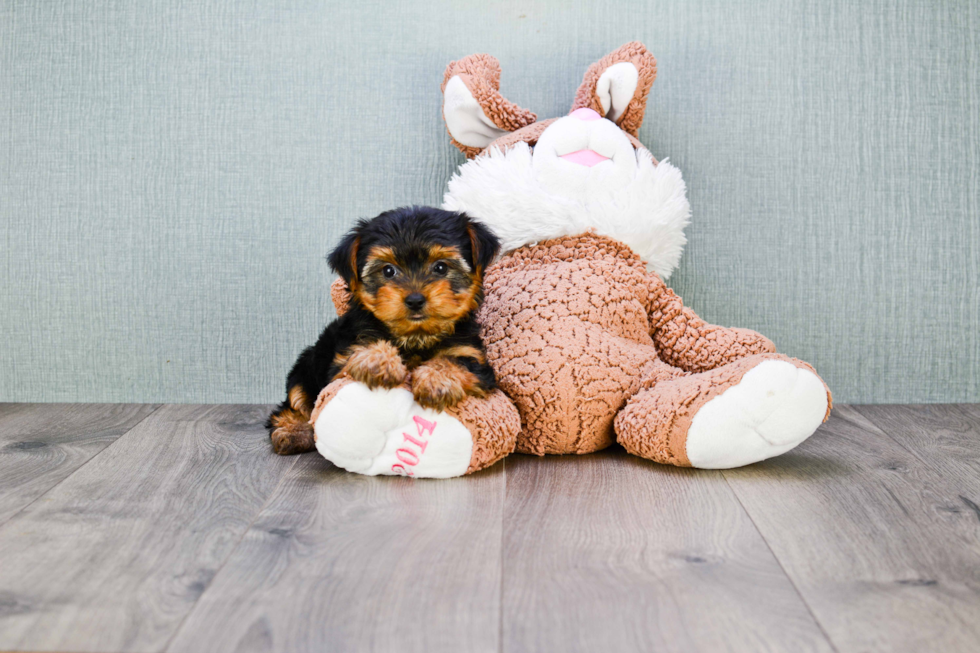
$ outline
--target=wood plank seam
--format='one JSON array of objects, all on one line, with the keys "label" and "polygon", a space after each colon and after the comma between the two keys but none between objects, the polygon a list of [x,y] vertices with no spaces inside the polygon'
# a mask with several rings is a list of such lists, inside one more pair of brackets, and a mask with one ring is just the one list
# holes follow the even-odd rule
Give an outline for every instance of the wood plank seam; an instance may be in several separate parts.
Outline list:
[{"label": "wood plank seam", "polygon": [[[716,471],[683,469],[655,464],[613,448],[587,456],[545,457],[516,456],[508,473],[508,490],[504,521],[503,639],[504,651],[684,650],[713,651],[805,650],[826,653],[840,650],[833,646],[790,581],[724,477]],[[701,623],[693,615],[712,615]]]},{"label": "wood plank seam", "polygon": [[[853,405],[853,409],[878,429],[878,431],[887,437],[921,463],[936,472],[942,474],[942,470],[936,467],[933,461],[926,457],[892,434],[892,430],[889,425],[876,419],[874,411],[861,410],[865,405]],[[958,404],[930,404],[934,406],[939,406],[958,407]],[[914,404],[897,404],[896,406],[901,407],[914,406]],[[965,414],[966,419],[970,419],[969,414]],[[966,502],[970,501],[960,496]],[[875,406],[875,404],[869,404],[869,406]]]},{"label": "wood plank seam", "polygon": [[736,490],[729,481],[727,471],[721,471],[726,483],[738,504],[760,536],[773,558],[799,598],[816,625],[824,637],[835,653],[839,653],[839,649],[797,586],[791,575],[787,571],[762,531],[758,526],[751,514],[744,505]]},{"label": "wood plank seam", "polygon": [[167,404],[130,431],[91,466],[0,529],[0,547],[6,564],[0,565],[0,581],[7,604],[0,614],[0,647],[28,650],[163,650],[173,632],[237,543],[242,529],[253,520],[284,472],[296,461],[270,454],[267,431],[262,426],[268,406],[184,406]]},{"label": "wood plank seam", "polygon": [[248,525],[242,532],[234,546],[230,548],[228,554],[215,571],[203,592],[197,598],[194,603],[181,620],[168,640],[162,651],[169,651],[171,645],[183,628],[188,619],[192,615],[204,596],[212,587],[215,579],[226,565],[260,516],[275,496],[292,469],[301,457],[296,455],[289,466],[282,474],[276,485],[260,507],[255,513]]},{"label": "wood plank seam", "polygon": [[[823,430],[794,453],[757,466],[725,472],[746,507],[789,576],[839,650],[924,650],[975,651],[980,635],[975,618],[978,601],[973,570],[977,569],[977,523],[972,512],[962,509],[963,485],[977,489],[975,447],[978,433],[942,410],[914,412],[905,406],[877,407],[878,416],[894,431],[891,436],[864,412],[853,406],[840,406]],[[958,466],[948,464],[959,453],[969,458]]]},{"label": "wood plank seam", "polygon": [[508,487],[508,479],[506,465],[507,461],[506,457],[499,462],[502,467],[503,481],[503,492],[501,513],[500,538],[499,554],[500,558],[498,590],[498,653],[504,653],[504,592],[505,564],[506,563],[504,546],[505,542],[504,521],[506,514],[506,506]]},{"label": "wood plank seam", "polygon": [[492,553],[500,539],[486,529],[500,528],[503,497],[502,469],[495,466],[465,479],[417,480],[352,475],[313,455],[301,456],[203,596],[168,647],[170,651],[192,650],[225,651],[248,649],[290,652],[308,650],[495,651],[493,610],[501,608],[498,596],[500,553]]},{"label": "wood plank seam", "polygon": [[159,404],[143,417],[135,423],[128,429],[117,437],[112,442],[80,465],[67,476],[56,483],[34,499],[6,518],[0,521],[0,527],[14,518],[46,496],[85,467],[137,427],[147,419],[158,411],[165,404]]}]

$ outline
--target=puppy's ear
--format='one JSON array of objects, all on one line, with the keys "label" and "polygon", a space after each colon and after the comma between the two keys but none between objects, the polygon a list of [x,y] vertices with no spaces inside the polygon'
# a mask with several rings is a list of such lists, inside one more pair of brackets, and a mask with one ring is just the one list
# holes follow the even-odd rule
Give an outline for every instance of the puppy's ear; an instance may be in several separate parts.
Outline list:
[{"label": "puppy's ear", "polygon": [[467,232],[469,236],[471,245],[471,264],[479,275],[493,262],[500,249],[500,242],[496,235],[481,223],[467,218]]},{"label": "puppy's ear", "polygon": [[328,255],[327,259],[330,266],[346,283],[349,288],[353,288],[358,280],[357,256],[360,244],[360,234],[356,227],[346,234],[335,249]]}]

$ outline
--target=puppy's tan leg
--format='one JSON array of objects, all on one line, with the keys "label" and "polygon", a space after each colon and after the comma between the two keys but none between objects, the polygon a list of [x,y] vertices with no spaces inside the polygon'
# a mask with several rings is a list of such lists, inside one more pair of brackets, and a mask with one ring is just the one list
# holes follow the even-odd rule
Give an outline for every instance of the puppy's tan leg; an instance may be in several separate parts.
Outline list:
[{"label": "puppy's tan leg", "polygon": [[480,397],[485,396],[485,392],[474,374],[447,358],[437,357],[428,361],[414,370],[412,382],[413,393],[417,402],[422,406],[440,411],[456,405],[468,395]]},{"label": "puppy's tan leg", "polygon": [[311,408],[311,403],[302,388],[297,385],[290,389],[288,396],[289,406],[271,416],[270,421],[273,428],[270,436],[275,453],[282,455],[296,454],[311,451],[315,448],[313,427],[309,424]]},{"label": "puppy's tan leg", "polygon": [[407,375],[407,370],[398,350],[394,345],[386,341],[377,341],[369,345],[353,347],[347,356],[342,370],[355,380],[365,384],[370,388],[393,388],[403,383]]}]

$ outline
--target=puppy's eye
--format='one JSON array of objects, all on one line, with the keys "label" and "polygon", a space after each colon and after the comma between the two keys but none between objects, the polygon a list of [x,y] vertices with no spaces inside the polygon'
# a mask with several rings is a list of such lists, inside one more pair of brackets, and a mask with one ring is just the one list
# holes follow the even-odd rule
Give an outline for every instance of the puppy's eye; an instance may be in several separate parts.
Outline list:
[{"label": "puppy's eye", "polygon": [[439,275],[445,275],[449,269],[448,265],[444,262],[441,261],[436,263],[433,267],[434,272]]},{"label": "puppy's eye", "polygon": [[390,279],[395,277],[397,272],[396,268],[390,264],[386,265],[382,268],[382,273],[384,277]]}]

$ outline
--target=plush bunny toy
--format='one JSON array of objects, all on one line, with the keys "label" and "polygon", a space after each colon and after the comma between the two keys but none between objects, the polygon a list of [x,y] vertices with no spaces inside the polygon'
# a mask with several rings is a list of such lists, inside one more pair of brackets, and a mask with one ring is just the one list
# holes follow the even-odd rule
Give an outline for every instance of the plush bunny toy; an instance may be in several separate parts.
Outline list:
[{"label": "plush bunny toy", "polygon": [[[641,43],[628,43],[589,67],[568,116],[536,123],[536,115],[505,100],[499,93],[500,64],[490,55],[472,55],[449,65],[443,81],[444,117],[453,143],[469,158],[450,182],[442,208],[466,213],[490,227],[502,241],[505,255],[487,270],[480,319],[488,356],[502,390],[516,405],[521,420],[518,434],[507,401],[468,399],[458,423],[471,432],[481,454],[465,462],[470,472],[505,455],[509,447],[532,454],[591,453],[619,441],[629,452],[661,463],[706,468],[733,468],[782,454],[809,437],[829,414],[832,399],[826,385],[807,363],[776,353],[773,343],[754,331],[707,325],[663,283],[679,261],[690,211],[681,173],[666,161],[659,162],[636,140],[657,62]],[[358,402],[342,407],[333,386],[354,384],[340,379],[323,391],[313,421],[321,453],[334,460],[326,440],[340,440],[324,420],[324,413],[347,414],[346,422],[385,412],[383,391],[357,390]],[[399,425],[378,449],[395,456]],[[500,419],[504,428],[485,426],[486,419]],[[334,295],[342,309],[342,287]]]}]

